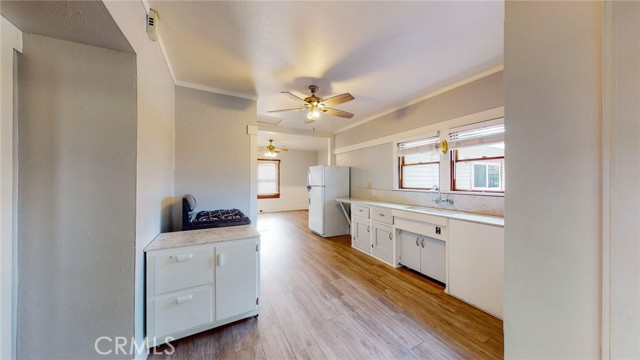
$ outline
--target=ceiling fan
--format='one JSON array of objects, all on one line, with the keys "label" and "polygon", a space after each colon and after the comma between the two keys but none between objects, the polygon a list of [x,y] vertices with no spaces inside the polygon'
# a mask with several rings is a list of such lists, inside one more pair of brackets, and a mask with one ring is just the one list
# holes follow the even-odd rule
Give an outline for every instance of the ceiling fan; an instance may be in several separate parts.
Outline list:
[{"label": "ceiling fan", "polygon": [[260,151],[264,151],[264,156],[269,158],[273,158],[277,156],[277,154],[284,151],[288,151],[288,149],[284,148],[277,148],[272,144],[273,140],[274,139],[269,139],[269,145],[265,147],[260,147],[259,149]]},{"label": "ceiling fan", "polygon": [[267,111],[270,113],[278,112],[301,111],[308,110],[307,116],[305,119],[305,123],[313,123],[318,119],[321,113],[325,113],[329,115],[350,119],[355,115],[355,114],[328,107],[348,102],[355,99],[351,94],[345,93],[325,99],[323,99],[315,95],[319,88],[315,85],[310,85],[309,89],[312,95],[303,99],[290,92],[284,91],[280,93],[288,94],[296,99],[304,102],[303,107],[277,110]]}]

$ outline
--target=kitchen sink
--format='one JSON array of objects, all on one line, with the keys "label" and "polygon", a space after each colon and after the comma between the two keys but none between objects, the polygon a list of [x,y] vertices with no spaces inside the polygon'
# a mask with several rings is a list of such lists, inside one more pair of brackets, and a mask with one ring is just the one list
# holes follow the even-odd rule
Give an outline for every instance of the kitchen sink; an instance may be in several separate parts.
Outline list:
[{"label": "kitchen sink", "polygon": [[427,213],[448,214],[454,213],[453,211],[441,209],[432,208],[420,206],[405,206],[407,207],[403,207],[407,210],[412,210]]}]

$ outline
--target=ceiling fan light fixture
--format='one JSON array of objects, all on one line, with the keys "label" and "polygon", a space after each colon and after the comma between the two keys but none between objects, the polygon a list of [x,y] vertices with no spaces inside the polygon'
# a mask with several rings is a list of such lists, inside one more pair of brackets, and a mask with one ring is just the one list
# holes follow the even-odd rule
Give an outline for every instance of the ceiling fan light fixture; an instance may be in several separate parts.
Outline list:
[{"label": "ceiling fan light fixture", "polygon": [[277,149],[273,144],[273,139],[269,139],[269,145],[265,147],[264,157],[269,158],[273,158],[277,157],[278,153],[281,151],[287,151],[287,149]]},{"label": "ceiling fan light fixture", "polygon": [[354,116],[354,114],[333,108],[329,107],[332,106],[342,104],[356,99],[351,94],[345,93],[324,99],[317,96],[315,94],[318,90],[317,85],[310,85],[309,89],[312,95],[305,98],[304,99],[290,92],[284,91],[281,92],[289,95],[294,98],[303,102],[302,107],[290,109],[273,110],[267,111],[271,113],[276,112],[303,111],[308,111],[305,119],[305,123],[315,123],[320,117],[321,113],[325,113],[328,115],[350,119]]}]

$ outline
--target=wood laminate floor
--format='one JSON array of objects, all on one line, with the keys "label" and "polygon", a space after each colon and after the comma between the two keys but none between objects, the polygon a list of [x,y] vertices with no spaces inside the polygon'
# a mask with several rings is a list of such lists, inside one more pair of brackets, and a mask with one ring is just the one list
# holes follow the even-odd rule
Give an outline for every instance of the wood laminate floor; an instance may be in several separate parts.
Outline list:
[{"label": "wood laminate floor", "polygon": [[[443,287],[409,270],[392,268],[351,248],[349,235],[326,239],[312,234],[307,227],[307,211],[259,214],[257,227],[261,235],[261,314],[257,319],[251,318],[172,342],[175,349],[173,355],[150,354],[149,359],[171,358],[176,359],[427,359],[503,359],[503,327],[501,321],[444,293]],[[156,351],[171,350],[165,344]]]}]

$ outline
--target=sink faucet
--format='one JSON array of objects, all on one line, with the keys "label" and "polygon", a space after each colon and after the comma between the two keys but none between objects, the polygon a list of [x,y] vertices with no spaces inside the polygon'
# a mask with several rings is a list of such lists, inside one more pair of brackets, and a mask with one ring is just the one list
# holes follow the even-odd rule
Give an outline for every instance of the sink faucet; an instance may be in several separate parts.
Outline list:
[{"label": "sink faucet", "polygon": [[435,199],[433,201],[438,204],[440,203],[442,199],[441,196],[441,192],[438,186],[437,185],[433,185],[432,189],[435,191],[438,191],[438,197]]},{"label": "sink faucet", "polygon": [[442,199],[442,197],[440,189],[437,185],[434,185],[432,188],[433,190],[438,191],[438,197],[435,199],[433,199],[433,202],[437,204],[443,204],[441,203],[448,205],[453,205],[453,200],[447,199]]}]

